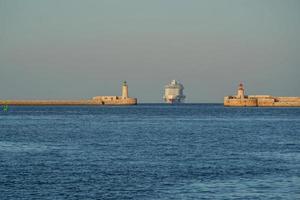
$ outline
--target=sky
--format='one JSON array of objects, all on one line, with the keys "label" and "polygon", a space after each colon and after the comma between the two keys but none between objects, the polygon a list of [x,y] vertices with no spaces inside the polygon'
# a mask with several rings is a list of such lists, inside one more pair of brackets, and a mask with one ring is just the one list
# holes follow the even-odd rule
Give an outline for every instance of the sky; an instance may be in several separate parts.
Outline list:
[{"label": "sky", "polygon": [[221,103],[224,96],[235,94],[239,83],[244,82],[246,94],[270,94],[276,96],[300,96],[300,0],[125,0],[0,0],[0,99],[85,99],[100,95],[120,95],[122,81],[127,80],[129,87],[129,96],[137,97],[140,103],[157,103],[162,102],[164,86],[174,79],[179,80],[185,87],[184,92],[187,97],[186,102],[193,103]]}]

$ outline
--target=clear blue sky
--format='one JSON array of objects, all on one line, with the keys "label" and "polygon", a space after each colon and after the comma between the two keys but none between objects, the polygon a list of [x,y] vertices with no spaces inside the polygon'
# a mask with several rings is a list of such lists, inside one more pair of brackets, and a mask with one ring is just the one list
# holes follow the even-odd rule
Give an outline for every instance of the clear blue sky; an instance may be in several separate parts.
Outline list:
[{"label": "clear blue sky", "polygon": [[222,102],[223,96],[233,94],[239,82],[244,81],[247,94],[266,94],[292,96],[300,96],[300,0],[295,0],[125,0],[0,0],[0,99],[73,99],[88,98],[98,95],[119,95],[122,80],[129,82],[129,95],[139,98],[140,102],[162,102],[163,86],[173,79],[177,79],[184,84],[188,102]]}]

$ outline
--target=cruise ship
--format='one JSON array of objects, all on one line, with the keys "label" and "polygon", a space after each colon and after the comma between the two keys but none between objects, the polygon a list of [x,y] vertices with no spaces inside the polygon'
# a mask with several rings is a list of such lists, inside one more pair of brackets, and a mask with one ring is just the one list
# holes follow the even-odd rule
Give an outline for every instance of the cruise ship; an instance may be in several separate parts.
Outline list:
[{"label": "cruise ship", "polygon": [[172,80],[169,84],[165,86],[165,93],[163,98],[166,103],[183,103],[185,98],[185,94],[184,96],[183,91],[184,88],[182,84],[175,80]]}]

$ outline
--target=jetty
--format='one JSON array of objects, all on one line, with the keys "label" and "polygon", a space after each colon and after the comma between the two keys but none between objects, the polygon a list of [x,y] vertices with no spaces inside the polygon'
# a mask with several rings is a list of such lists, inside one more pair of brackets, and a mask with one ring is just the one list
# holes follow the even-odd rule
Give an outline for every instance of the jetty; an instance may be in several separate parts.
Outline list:
[{"label": "jetty", "polygon": [[245,92],[243,84],[241,83],[238,88],[237,93],[237,95],[233,96],[225,96],[224,99],[224,106],[233,107],[300,107],[300,97],[276,97],[269,95],[245,95]]},{"label": "jetty", "polygon": [[122,87],[122,96],[96,96],[91,99],[73,100],[1,100],[0,98],[0,105],[5,105],[26,106],[54,106],[56,105],[65,106],[96,105],[136,105],[137,103],[137,98],[133,98],[129,97],[128,92],[128,86],[126,82],[127,81],[124,81]]}]

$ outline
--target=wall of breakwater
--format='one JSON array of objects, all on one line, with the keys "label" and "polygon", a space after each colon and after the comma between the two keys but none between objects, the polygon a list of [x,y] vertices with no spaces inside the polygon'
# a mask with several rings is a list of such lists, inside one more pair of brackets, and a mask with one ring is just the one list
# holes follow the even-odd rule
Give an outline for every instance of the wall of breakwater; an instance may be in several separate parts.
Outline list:
[{"label": "wall of breakwater", "polygon": [[39,106],[43,106],[60,105],[64,106],[83,105],[133,105],[137,104],[137,99],[135,98],[127,98],[125,99],[118,99],[112,100],[108,99],[98,100],[100,99],[95,100],[91,99],[92,100],[0,100],[0,105],[10,105]]},{"label": "wall of breakwater", "polygon": [[256,97],[244,98],[226,97],[224,99],[224,106],[237,107],[284,107],[300,107],[300,97],[276,97],[258,98]]}]

